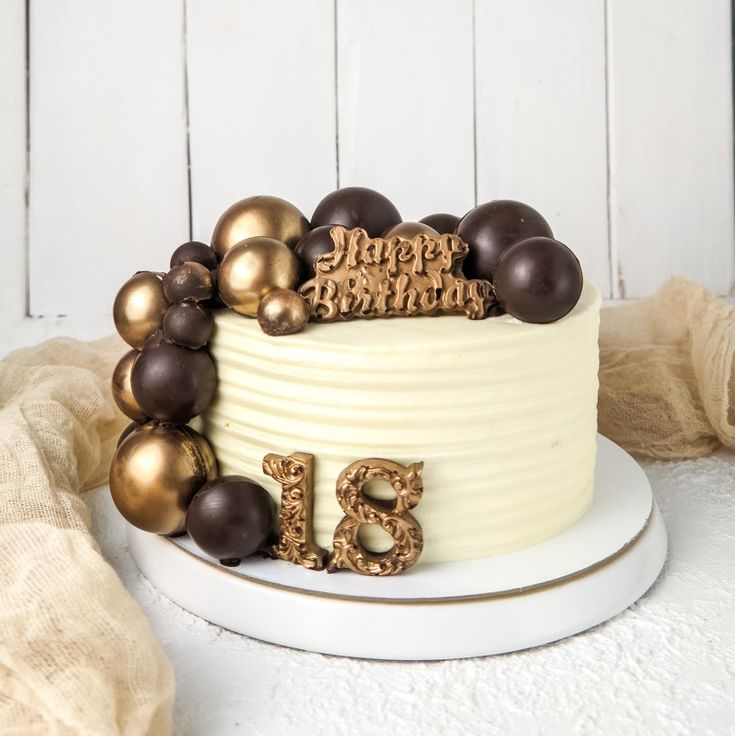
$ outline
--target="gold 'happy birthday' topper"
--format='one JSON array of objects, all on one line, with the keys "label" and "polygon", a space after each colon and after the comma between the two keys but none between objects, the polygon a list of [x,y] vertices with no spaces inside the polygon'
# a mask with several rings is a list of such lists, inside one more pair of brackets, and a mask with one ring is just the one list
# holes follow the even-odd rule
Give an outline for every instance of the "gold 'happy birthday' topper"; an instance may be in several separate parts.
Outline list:
[{"label": "gold 'happy birthday' topper", "polygon": [[333,251],[319,256],[315,263],[316,276],[303,284],[298,291],[309,303],[312,321],[326,322],[363,318],[449,314],[465,314],[471,319],[485,319],[495,302],[492,284],[485,280],[463,278],[460,266],[468,251],[468,246],[458,236],[448,234],[435,238],[420,233],[409,241],[398,237],[371,239],[363,229],[348,230],[337,225],[329,232],[335,245]]}]

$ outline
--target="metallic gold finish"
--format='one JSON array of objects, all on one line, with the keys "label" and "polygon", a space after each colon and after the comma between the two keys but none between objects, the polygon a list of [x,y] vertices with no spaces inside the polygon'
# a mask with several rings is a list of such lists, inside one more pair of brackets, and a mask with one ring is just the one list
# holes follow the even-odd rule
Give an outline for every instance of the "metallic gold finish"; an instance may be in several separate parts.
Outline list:
[{"label": "metallic gold finish", "polygon": [[324,570],[328,552],[314,542],[312,522],[313,504],[313,474],[314,456],[309,454],[297,452],[287,456],[270,453],[263,458],[263,472],[277,481],[282,487],[281,501],[279,515],[279,539],[270,552],[276,557],[315,570]]},{"label": "metallic gold finish", "polygon": [[235,203],[224,212],[216,224],[212,237],[212,246],[218,258],[222,259],[229,249],[243,240],[257,236],[269,237],[281,241],[292,249],[310,228],[309,222],[300,210],[287,201],[274,196],[261,195],[249,197]]},{"label": "metallic gold finish", "polygon": [[485,319],[496,302],[492,284],[487,280],[465,279],[461,274],[461,263],[468,251],[468,246],[455,235],[444,234],[434,238],[420,232],[411,241],[396,237],[371,239],[363,229],[346,230],[338,225],[329,231],[335,245],[334,250],[319,256],[315,262],[316,276],[300,286],[299,293],[309,302],[312,321],[323,322],[361,318],[447,314],[465,314],[471,319]]},{"label": "metallic gold finish", "polygon": [[426,235],[431,238],[436,238],[440,237],[440,233],[430,226],[420,222],[412,222],[408,221],[399,223],[391,227],[383,234],[383,238],[388,239],[392,237],[398,237],[407,240],[413,240],[417,235],[422,234]]},{"label": "metallic gold finish", "polygon": [[271,336],[280,336],[298,333],[304,328],[309,319],[309,306],[302,296],[290,289],[275,289],[264,296],[260,302],[257,313],[257,318],[262,331]]},{"label": "metallic gold finish", "polygon": [[132,368],[139,354],[138,350],[130,350],[121,358],[113,372],[111,387],[114,400],[121,411],[131,419],[137,422],[142,422],[146,420],[147,416],[133,395],[130,380]]},{"label": "metallic gold finish", "polygon": [[220,265],[217,278],[220,296],[225,303],[236,312],[250,316],[256,316],[260,301],[266,294],[275,289],[291,289],[296,285],[299,271],[297,259],[292,250],[282,242],[268,237],[253,237],[239,243],[230,249]]},{"label": "metallic gold finish", "polygon": [[[340,568],[346,568],[364,575],[384,576],[397,574],[416,563],[423,548],[423,535],[421,527],[409,511],[420,502],[423,491],[422,471],[423,461],[406,466],[392,461],[380,459],[367,459],[354,462],[340,473],[337,483],[337,499],[345,515],[334,530],[333,550],[327,563],[327,572],[333,572]],[[377,524],[394,539],[394,546],[387,551],[378,553],[367,550],[360,541],[358,536],[359,526],[369,523]],[[396,494],[396,498],[392,503],[367,497],[362,490],[365,484],[377,478],[390,484]]]},{"label": "metallic gold finish", "polygon": [[113,307],[113,317],[116,329],[122,338],[133,348],[141,350],[148,337],[161,328],[163,317],[169,306],[164,294],[161,275],[153,272],[138,272],[123,285],[116,296]]},{"label": "metallic gold finish", "polygon": [[193,496],[203,484],[217,476],[217,466],[214,454],[206,439],[188,426],[168,427],[150,422],[134,430],[118,448],[110,467],[110,490],[115,505],[128,522],[145,531],[161,534],[175,534],[184,530],[186,511]]}]

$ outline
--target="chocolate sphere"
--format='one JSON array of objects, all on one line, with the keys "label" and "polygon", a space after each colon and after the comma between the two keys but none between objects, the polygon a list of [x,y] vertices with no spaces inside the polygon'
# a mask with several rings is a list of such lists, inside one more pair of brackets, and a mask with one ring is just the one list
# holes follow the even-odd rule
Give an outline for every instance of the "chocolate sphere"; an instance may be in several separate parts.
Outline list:
[{"label": "chocolate sphere", "polygon": [[211,313],[197,304],[189,303],[171,305],[163,319],[163,332],[167,340],[181,346],[191,349],[198,349],[204,347],[210,339],[213,328],[213,319]]},{"label": "chocolate sphere", "polygon": [[233,475],[221,477],[209,482],[197,492],[190,504],[186,519],[186,527],[190,536],[203,551],[219,560],[223,565],[238,565],[241,559],[249,556],[269,543],[274,527],[276,513],[275,502],[264,488],[250,479],[240,476]]},{"label": "chocolate sphere", "polygon": [[190,261],[175,266],[163,277],[163,287],[166,298],[172,304],[184,302],[194,302],[205,301],[213,297],[214,287],[214,281],[211,271],[201,264]]},{"label": "chocolate sphere", "polygon": [[400,222],[402,218],[394,205],[383,195],[371,189],[360,187],[345,187],[328,194],[318,205],[312,217],[312,227],[316,228],[325,225],[341,225],[348,229],[360,227],[366,230],[371,237],[379,237],[389,228]]},{"label": "chocolate sphere", "polygon": [[212,248],[204,243],[197,241],[189,241],[179,246],[173,253],[170,260],[170,267],[172,268],[186,262],[195,262],[200,264],[211,270],[216,268],[217,264],[217,258]]},{"label": "chocolate sphere", "polygon": [[579,300],[583,284],[583,275],[578,259],[568,247],[553,239],[544,237],[534,237],[517,242],[505,251],[497,263],[494,284],[496,295],[501,305],[509,314],[525,322],[546,323],[558,320],[572,310]]},{"label": "chocolate sphere", "polygon": [[460,217],[447,213],[437,213],[424,217],[419,221],[428,225],[441,234],[454,234],[460,221]]},{"label": "chocolate sphere", "polygon": [[216,224],[212,237],[212,246],[217,256],[221,260],[230,248],[243,240],[258,236],[270,238],[280,241],[292,249],[310,228],[308,221],[300,210],[285,200],[272,196],[262,195],[249,197],[234,204],[225,211]]},{"label": "chocolate sphere", "polygon": [[113,397],[119,409],[132,420],[139,422],[145,421],[148,417],[142,409],[133,395],[131,385],[131,374],[133,365],[140,354],[138,350],[130,350],[119,361],[113,372],[111,387]]},{"label": "chocolate sphere", "polygon": [[137,273],[122,286],[115,299],[113,307],[113,317],[116,328],[121,337],[132,347],[140,350],[148,338],[161,328],[163,317],[169,305],[164,293],[161,276],[153,272],[146,271]]},{"label": "chocolate sphere", "polygon": [[432,238],[438,238],[441,234],[430,226],[424,223],[412,222],[409,221],[396,224],[387,230],[383,235],[384,238],[398,237],[407,240],[413,240],[417,235],[422,234],[426,235]]},{"label": "chocolate sphere", "polygon": [[167,427],[151,422],[135,429],[119,446],[113,458],[110,470],[110,490],[115,505],[128,522],[145,531],[161,534],[176,534],[184,530],[186,511],[193,496],[205,483],[216,476],[217,468],[214,454],[206,439],[188,426]]},{"label": "chocolate sphere", "polygon": [[206,349],[194,350],[167,343],[155,337],[146,345],[133,366],[131,383],[134,396],[147,415],[161,422],[170,423],[185,423],[205,410],[214,398],[217,384],[215,365]]},{"label": "chocolate sphere", "polygon": [[553,234],[546,220],[534,209],[528,205],[510,200],[495,200],[476,207],[464,216],[457,227],[456,233],[469,247],[469,251],[463,263],[463,272],[466,277],[492,280],[495,267],[503,251],[519,240],[537,236],[553,238]]},{"label": "chocolate sphere", "polygon": [[298,333],[302,330],[308,321],[310,309],[306,300],[293,290],[283,289],[277,289],[270,292],[262,299],[258,308],[257,317],[260,326],[263,332],[271,336],[280,336]]},{"label": "chocolate sphere", "polygon": [[282,242],[266,237],[253,237],[239,243],[228,251],[219,268],[217,282],[220,296],[225,303],[236,312],[255,317],[261,297],[276,288],[293,289],[298,281],[299,269],[298,260],[291,249]]},{"label": "chocolate sphere", "polygon": [[315,277],[315,262],[318,257],[334,250],[334,243],[330,234],[332,225],[325,225],[313,229],[306,234],[299,242],[294,251],[300,263],[301,269],[301,280],[305,281]]}]

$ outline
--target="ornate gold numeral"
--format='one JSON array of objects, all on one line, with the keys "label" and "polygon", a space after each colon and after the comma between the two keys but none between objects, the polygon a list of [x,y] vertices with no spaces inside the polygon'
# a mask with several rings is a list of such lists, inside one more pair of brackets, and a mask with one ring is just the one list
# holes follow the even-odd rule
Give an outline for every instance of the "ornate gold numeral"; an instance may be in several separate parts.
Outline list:
[{"label": "ornate gold numeral", "polygon": [[313,541],[312,515],[313,511],[313,470],[314,458],[311,454],[297,452],[287,456],[270,453],[263,460],[263,472],[281,484],[282,490],[279,518],[280,528],[279,540],[271,550],[275,557],[298,564],[313,570],[324,570],[327,552]]},{"label": "ornate gold numeral", "polygon": [[[340,568],[346,568],[365,575],[393,575],[412,566],[419,559],[423,546],[422,528],[409,512],[420,501],[423,490],[422,473],[423,461],[406,466],[392,461],[379,459],[365,459],[353,463],[342,471],[338,479],[336,491],[338,501],[345,514],[334,531],[333,549],[327,564],[327,572],[333,572]],[[377,524],[393,538],[394,544],[388,551],[379,553],[368,551],[358,539],[358,529],[363,524]],[[383,501],[366,496],[362,489],[367,482],[377,480],[387,481],[396,493],[395,501]]]}]

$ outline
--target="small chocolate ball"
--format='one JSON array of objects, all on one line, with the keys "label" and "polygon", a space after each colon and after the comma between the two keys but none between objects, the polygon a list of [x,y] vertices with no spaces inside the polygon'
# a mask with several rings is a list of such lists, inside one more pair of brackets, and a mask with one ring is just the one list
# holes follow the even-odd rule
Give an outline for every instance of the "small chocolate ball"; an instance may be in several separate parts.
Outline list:
[{"label": "small chocolate ball", "polygon": [[204,243],[197,241],[189,241],[179,246],[173,253],[170,260],[170,267],[173,268],[185,262],[195,262],[200,264],[211,270],[216,268],[217,264],[216,254],[212,248]]},{"label": "small chocolate ball", "polygon": [[277,289],[270,292],[261,300],[257,314],[258,322],[263,332],[271,336],[280,336],[298,333],[304,328],[309,318],[309,306],[305,299],[294,291],[286,289]]},{"label": "small chocolate ball", "polygon": [[291,249],[280,241],[266,237],[254,237],[243,241],[229,249],[219,267],[217,282],[220,296],[225,303],[236,312],[250,316],[256,316],[260,300],[270,291],[277,288],[288,289],[294,288],[298,280],[299,270],[298,260]]},{"label": "small chocolate ball", "polygon": [[422,234],[432,238],[437,238],[441,235],[432,227],[423,223],[407,221],[397,224],[388,229],[383,235],[384,238],[398,237],[407,240],[413,240],[417,235]]},{"label": "small chocolate ball", "polygon": [[233,475],[221,477],[209,482],[199,490],[191,501],[186,518],[187,531],[196,544],[206,553],[220,560],[223,565],[234,566],[269,543],[274,529],[276,510],[274,501],[264,488],[250,479],[240,476]]},{"label": "small chocolate ball", "polygon": [[151,422],[136,428],[118,447],[110,467],[110,490],[115,505],[128,522],[148,532],[170,535],[180,533],[185,527],[186,510],[194,494],[208,481],[216,476],[217,468],[214,453],[204,437],[188,426],[168,427]]},{"label": "small chocolate ball", "polygon": [[183,347],[191,349],[198,349],[204,347],[210,339],[213,328],[213,319],[210,312],[197,304],[189,303],[171,305],[163,319],[163,332],[167,340]]},{"label": "small chocolate ball", "polygon": [[212,297],[214,290],[214,280],[210,270],[201,264],[194,262],[185,262],[172,268],[163,278],[163,285],[165,296],[171,304],[186,302],[196,302],[208,300]]},{"label": "small chocolate ball", "polygon": [[333,226],[329,225],[325,225],[316,228],[308,232],[298,243],[294,251],[300,263],[302,281],[306,281],[315,277],[315,262],[318,257],[334,250],[334,242],[331,237],[330,233]]},{"label": "small chocolate ball", "polygon": [[365,229],[371,237],[378,237],[388,229],[402,220],[397,209],[385,196],[374,190],[362,187],[346,187],[334,191],[322,199],[314,212],[312,219],[312,227],[315,228],[326,225],[341,225],[348,229],[359,228]]},{"label": "small chocolate ball", "polygon": [[206,409],[214,397],[217,385],[215,366],[208,352],[204,349],[194,350],[165,342],[155,335],[145,346],[133,367],[131,381],[134,396],[147,415],[161,422],[183,424]]},{"label": "small chocolate ball", "polygon": [[155,272],[144,271],[137,273],[123,285],[116,296],[113,307],[113,317],[116,329],[120,335],[131,347],[140,350],[148,338],[161,328],[163,317],[169,305],[164,293],[161,276]]},{"label": "small chocolate ball", "polygon": [[495,200],[476,207],[464,216],[457,227],[456,233],[469,247],[469,251],[463,263],[463,272],[466,277],[492,280],[495,267],[503,251],[519,240],[537,236],[553,238],[551,228],[541,214],[527,204],[510,200]]},{"label": "small chocolate ball", "polygon": [[113,371],[111,387],[113,397],[118,407],[126,416],[135,421],[140,422],[146,421],[148,417],[138,403],[133,395],[131,385],[131,375],[133,366],[140,353],[136,350],[130,350],[121,359]]},{"label": "small chocolate ball", "polygon": [[532,237],[515,243],[503,253],[496,266],[494,284],[496,295],[502,307],[510,314],[520,320],[533,323],[548,323],[559,319],[572,310],[579,300],[583,285],[583,276],[580,264],[573,252],[565,245],[553,239],[544,237]]},{"label": "small chocolate ball", "polygon": [[437,213],[424,217],[419,221],[428,225],[441,234],[454,234],[460,221],[460,217],[447,213]]}]

